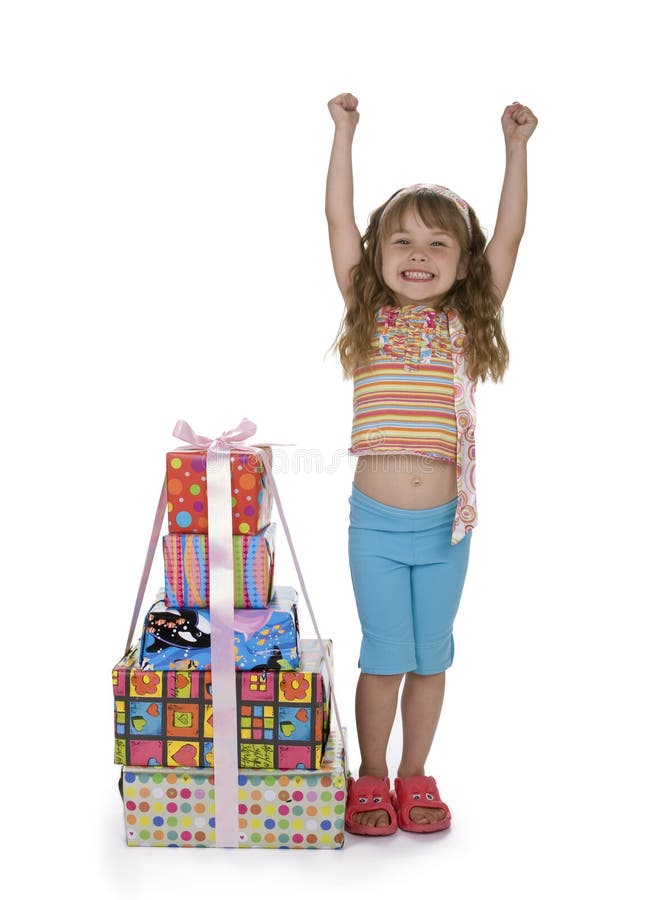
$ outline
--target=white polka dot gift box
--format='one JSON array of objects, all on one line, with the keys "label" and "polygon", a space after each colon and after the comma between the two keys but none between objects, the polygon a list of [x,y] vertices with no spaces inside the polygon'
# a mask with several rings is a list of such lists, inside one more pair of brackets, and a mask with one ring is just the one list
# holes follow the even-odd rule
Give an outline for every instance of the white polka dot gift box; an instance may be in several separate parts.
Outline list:
[{"label": "white polka dot gift box", "polygon": [[[338,849],[344,844],[344,814],[346,798],[346,773],[342,741],[338,733],[331,731],[321,769],[313,771],[239,769],[238,781],[239,848]],[[214,779],[209,769],[183,768],[144,768],[123,766],[122,771],[122,786],[127,845],[135,847],[193,847],[208,848],[214,846]]]}]

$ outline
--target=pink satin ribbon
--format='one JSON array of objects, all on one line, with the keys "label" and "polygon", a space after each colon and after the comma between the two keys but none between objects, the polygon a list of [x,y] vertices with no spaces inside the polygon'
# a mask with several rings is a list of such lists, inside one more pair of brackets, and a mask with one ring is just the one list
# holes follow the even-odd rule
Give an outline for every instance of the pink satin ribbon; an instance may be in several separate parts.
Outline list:
[{"label": "pink satin ribbon", "polygon": [[[268,453],[262,448],[243,443],[256,432],[256,425],[244,417],[237,427],[214,439],[197,434],[183,419],[177,422],[173,435],[186,442],[184,446],[176,449],[205,449],[207,453],[206,480],[208,503],[208,539],[210,590],[211,675],[213,716],[213,749],[215,828],[215,847],[239,847],[238,816],[238,733],[234,652],[234,564],[233,555],[230,450],[240,450],[256,455],[262,460],[286,535],[302,591],[320,646],[329,678],[330,698],[341,738],[345,740],[333,687],[333,674],[327,651],[319,631],[280,500]],[[125,652],[129,651],[138,619],[166,509],[166,478],[162,487],[134,609]],[[345,760],[348,751],[344,745]]]},{"label": "pink satin ribbon", "polygon": [[207,450],[206,475],[208,526],[208,549],[210,596],[209,612],[210,618],[211,686],[212,703],[215,824],[215,843],[217,847],[237,847],[239,843],[238,816],[238,754],[236,688],[234,650],[234,564],[233,553],[230,451],[241,448],[250,454],[256,450],[243,442],[255,433],[257,425],[244,418],[236,429],[224,433],[218,438],[212,439],[196,434],[184,420],[179,420],[173,433],[190,447]]}]

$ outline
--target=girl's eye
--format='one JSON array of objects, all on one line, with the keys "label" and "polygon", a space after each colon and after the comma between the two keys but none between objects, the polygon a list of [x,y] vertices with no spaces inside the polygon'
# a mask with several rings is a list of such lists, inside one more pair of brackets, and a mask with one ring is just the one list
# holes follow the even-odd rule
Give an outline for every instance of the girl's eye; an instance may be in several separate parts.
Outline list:
[{"label": "girl's eye", "polygon": [[[397,239],[394,244],[401,245],[406,245],[410,243],[407,239]],[[436,247],[444,247],[445,245],[442,241],[438,241],[431,242],[431,246]]]}]

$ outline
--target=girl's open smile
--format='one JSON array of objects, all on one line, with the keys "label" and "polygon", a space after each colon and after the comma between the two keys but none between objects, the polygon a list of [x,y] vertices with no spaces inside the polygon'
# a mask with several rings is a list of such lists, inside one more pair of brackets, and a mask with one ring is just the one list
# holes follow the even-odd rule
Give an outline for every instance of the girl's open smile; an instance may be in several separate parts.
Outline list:
[{"label": "girl's open smile", "polygon": [[435,277],[432,273],[421,270],[407,270],[401,273],[402,278],[408,281],[429,281]]}]

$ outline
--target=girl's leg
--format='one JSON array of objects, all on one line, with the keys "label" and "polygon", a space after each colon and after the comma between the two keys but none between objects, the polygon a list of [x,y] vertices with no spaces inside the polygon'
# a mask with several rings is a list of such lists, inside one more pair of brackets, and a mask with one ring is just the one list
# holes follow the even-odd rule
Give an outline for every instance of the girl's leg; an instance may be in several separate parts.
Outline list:
[{"label": "girl's leg", "polygon": [[445,672],[432,675],[419,675],[413,671],[406,675],[401,704],[403,732],[403,748],[401,761],[397,774],[400,778],[425,774],[425,765],[430,751],[442,708],[445,685]]},{"label": "girl's leg", "polygon": [[404,674],[390,675],[373,675],[361,673],[359,677],[356,694],[356,718],[361,756],[359,776],[368,775],[384,779],[388,774],[387,759],[387,747],[396,712],[400,684]]},{"label": "girl's leg", "polygon": [[[401,778],[411,775],[425,774],[425,767],[442,709],[445,685],[445,672],[452,664],[454,655],[453,624],[459,605],[468,565],[470,545],[470,534],[455,545],[450,544],[450,514],[444,526],[416,535],[417,564],[411,569],[411,580],[417,663],[416,671],[407,674],[402,697],[403,753],[398,773]],[[410,819],[421,824],[439,821],[445,816],[445,811],[413,806]]]},{"label": "girl's leg", "polygon": [[[445,685],[445,672],[431,675],[419,675],[414,672],[408,672],[406,678],[402,694],[401,709],[403,729],[403,751],[397,774],[399,778],[425,774],[425,767],[441,712],[443,702]],[[426,824],[442,820],[446,814],[443,810],[420,807],[413,807],[410,817],[415,823]]]},{"label": "girl's leg", "polygon": [[[399,688],[404,674],[390,675],[374,675],[361,673],[358,682],[356,694],[356,722],[361,754],[361,762],[358,776],[369,775],[382,779],[388,775],[386,754],[388,742],[396,712]],[[354,814],[354,820],[361,824],[376,827],[388,826],[389,822],[387,813],[383,811],[370,811]]]},{"label": "girl's leg", "polygon": [[[386,751],[397,708],[399,690],[404,673],[417,667],[412,617],[410,569],[407,558],[411,543],[409,534],[393,530],[399,523],[389,511],[376,510],[366,499],[358,506],[353,494],[349,535],[349,555],[350,569],[363,638],[359,661],[361,671],[356,692],[356,719],[361,755],[359,776],[366,775],[383,779],[388,775]],[[377,810],[354,814],[356,823],[372,827],[380,827],[389,825],[387,812]]]},{"label": "girl's leg", "polygon": [[[358,684],[356,700],[356,714],[361,756],[360,776],[367,775],[382,778],[388,774],[386,756],[387,746],[397,707],[399,689],[404,674],[418,668],[413,617],[412,573],[414,541],[411,512],[385,506],[353,490],[350,502],[349,553],[350,569],[363,637],[359,662],[362,672]],[[385,812],[362,812],[353,816],[358,823],[379,827],[389,823]]]}]

